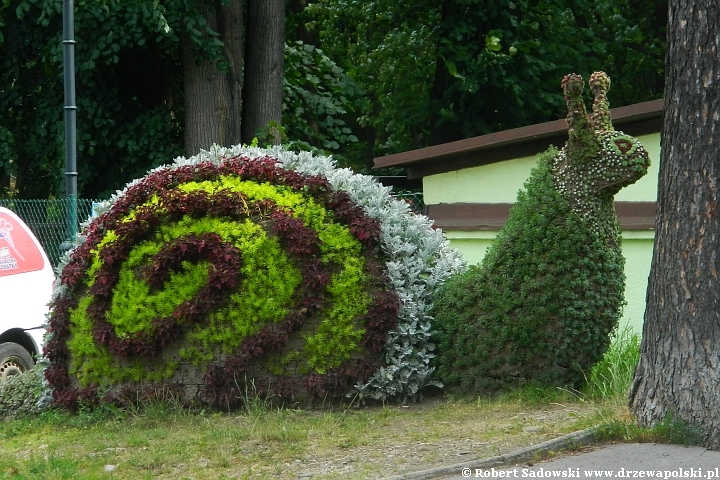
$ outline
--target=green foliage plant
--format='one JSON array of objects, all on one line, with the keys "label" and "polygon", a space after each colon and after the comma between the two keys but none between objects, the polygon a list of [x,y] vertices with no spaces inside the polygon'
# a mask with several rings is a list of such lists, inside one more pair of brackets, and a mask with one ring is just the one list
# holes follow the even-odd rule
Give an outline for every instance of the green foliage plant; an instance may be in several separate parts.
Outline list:
[{"label": "green foliage plant", "polygon": [[[77,107],[78,187],[84,198],[104,198],[128,181],[182,152],[182,122],[181,71],[179,59],[179,33],[185,30],[180,24],[184,17],[189,25],[194,20],[186,2],[90,1],[75,9]],[[19,198],[45,198],[59,194],[63,169],[63,51],[58,34],[62,29],[62,3],[50,0],[11,0],[0,7],[0,61],[2,65],[0,76],[0,142],[7,155],[0,155],[0,169],[17,176]],[[206,36],[210,27],[195,24],[193,40]]]},{"label": "green foliage plant", "polygon": [[590,86],[595,98],[592,114],[588,115],[582,100],[583,80],[579,75],[567,75],[562,82],[568,110],[569,140],[561,151],[549,150],[543,154],[512,209],[508,220],[480,264],[446,282],[436,296],[434,312],[440,351],[438,358],[439,373],[444,382],[469,390],[486,392],[526,383],[576,387],[605,352],[622,311],[624,286],[624,261],[620,249],[620,232],[612,199],[620,189],[634,182],[645,174],[649,165],[648,154],[637,140],[612,129],[606,95],[611,82],[603,72],[597,72],[590,77]]},{"label": "green foliage plant", "polygon": [[636,79],[613,90],[613,104],[619,106],[660,98],[663,88],[664,35],[667,18],[665,5],[651,0],[576,0],[571,2],[516,0],[489,2],[478,0],[425,0],[409,2],[386,0],[348,1],[316,0],[309,3],[302,15],[309,29],[316,33],[323,51],[340,66],[365,93],[360,104],[358,123],[366,129],[363,138],[378,156],[518,127],[562,117],[564,108],[562,95],[554,89],[555,80],[571,69],[586,76],[596,70],[606,71],[611,77]]},{"label": "green foliage plant", "polygon": [[619,398],[625,405],[627,401],[627,396],[639,358],[640,340],[640,335],[629,327],[625,327],[614,336],[608,349],[601,360],[593,367],[588,376],[585,391],[589,397],[597,400]]},{"label": "green foliage plant", "polygon": [[289,42],[285,46],[283,110],[283,129],[289,140],[281,142],[292,150],[312,151],[325,154],[333,153],[340,163],[346,163],[347,158],[339,152],[350,152],[358,140],[347,121],[348,117],[354,113],[363,93],[338,65],[334,62],[320,49],[299,41]]},{"label": "green foliage plant", "polygon": [[[129,181],[183,153],[185,106],[183,86],[182,49],[191,47],[199,56],[216,64],[223,70],[229,68],[217,25],[211,25],[204,16],[205,6],[200,2],[189,0],[110,0],[82,2],[81,8],[76,4],[74,19],[76,48],[78,190],[83,198],[106,198]],[[62,3],[54,0],[9,0],[0,4],[0,188],[6,188],[10,174],[17,178],[17,195],[21,198],[45,198],[61,194],[63,163],[63,53],[58,32],[62,32]],[[283,119],[290,142],[297,149],[317,149],[335,154],[358,142],[350,131],[349,118],[361,93],[337,65],[315,47],[288,40],[285,52]]]},{"label": "green foliage plant", "polygon": [[373,0],[362,2],[339,2],[332,0],[318,0],[308,4],[302,15],[309,29],[316,33],[324,52],[338,64],[364,94],[355,101],[357,122],[366,131],[366,140],[377,156],[427,146],[430,90],[436,61],[437,36],[434,34],[440,19],[441,2],[429,1],[407,3],[388,0]]},{"label": "green foliage plant", "polygon": [[443,15],[435,31],[438,63],[431,106],[436,112],[432,121],[436,140],[446,142],[563,117],[564,101],[554,87],[555,80],[571,69],[584,76],[600,69],[612,76],[635,79],[613,89],[613,103],[620,106],[661,97],[664,42],[663,7],[651,1],[607,0],[594,1],[580,0],[571,2],[515,0],[486,4],[479,0],[449,0],[444,2]]},{"label": "green foliage plant", "polygon": [[[362,393],[375,398],[418,396],[420,389],[431,382],[429,295],[451,272],[463,267],[440,233],[432,230],[427,219],[410,213],[406,205],[391,198],[388,190],[366,177],[359,179],[348,170],[336,169],[329,159],[285,151],[235,147],[210,151],[149,172],[100,207],[100,215],[86,225],[76,247],[64,258],[53,304],[48,351],[51,364],[46,373],[56,403],[69,409],[99,401],[124,403],[124,399],[177,385],[181,397],[228,408],[240,404],[247,382],[275,397],[288,400]],[[408,257],[412,265],[402,265],[398,257]]]},{"label": "green foliage plant", "polygon": [[23,416],[36,415],[40,413],[46,409],[48,402],[44,402],[44,378],[43,373],[47,363],[42,362],[37,364],[34,368],[21,374],[12,376],[0,384],[0,419],[5,418],[14,418]]},{"label": "green foliage plant", "polygon": [[621,419],[616,419],[598,426],[595,435],[599,441],[620,441],[628,443],[653,443],[683,445],[688,446],[701,445],[703,441],[702,429],[696,425],[689,423],[671,412],[661,421],[649,428],[642,427],[635,422]]}]

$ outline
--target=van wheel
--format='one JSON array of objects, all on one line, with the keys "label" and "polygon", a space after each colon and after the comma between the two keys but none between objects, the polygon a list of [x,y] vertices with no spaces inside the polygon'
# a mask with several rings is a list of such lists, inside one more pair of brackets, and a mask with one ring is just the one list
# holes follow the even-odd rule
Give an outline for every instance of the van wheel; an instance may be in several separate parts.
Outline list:
[{"label": "van wheel", "polygon": [[30,355],[21,345],[10,342],[0,344],[0,382],[3,382],[10,377],[22,373],[31,369],[34,363]]}]

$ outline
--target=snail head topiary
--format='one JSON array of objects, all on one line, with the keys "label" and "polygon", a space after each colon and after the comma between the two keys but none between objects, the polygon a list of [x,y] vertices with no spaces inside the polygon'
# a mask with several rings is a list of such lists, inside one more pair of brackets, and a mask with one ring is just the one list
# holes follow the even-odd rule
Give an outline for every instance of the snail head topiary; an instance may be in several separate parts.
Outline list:
[{"label": "snail head topiary", "polygon": [[610,335],[619,320],[624,302],[624,261],[620,249],[620,232],[612,198],[622,188],[635,182],[647,172],[650,158],[638,140],[613,129],[606,95],[611,81],[604,72],[596,72],[589,79],[595,102],[589,116],[582,101],[583,81],[579,75],[567,75],[562,81],[568,112],[569,139],[561,152],[551,149],[543,154],[512,209],[508,221],[491,246],[481,264],[451,278],[437,291],[433,313],[439,342],[438,370],[444,382],[472,390],[486,391],[529,382],[557,385],[578,385],[607,349]]},{"label": "snail head topiary", "polygon": [[602,204],[612,201],[612,197],[623,188],[635,182],[645,174],[649,166],[648,154],[638,140],[614,129],[611,122],[607,92],[610,87],[610,78],[603,72],[596,72],[590,76],[589,84],[594,97],[592,114],[588,115],[581,96],[584,82],[579,75],[573,74],[565,76],[561,82],[568,109],[569,139],[565,147],[558,154],[553,166],[553,175],[557,189],[568,201],[574,211],[590,220],[603,213],[597,209]]}]

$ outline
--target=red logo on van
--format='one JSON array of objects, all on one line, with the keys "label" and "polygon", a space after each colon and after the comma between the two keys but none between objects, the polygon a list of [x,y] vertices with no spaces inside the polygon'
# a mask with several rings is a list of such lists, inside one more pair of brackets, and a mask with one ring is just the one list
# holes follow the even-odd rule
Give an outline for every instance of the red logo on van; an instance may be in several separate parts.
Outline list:
[{"label": "red logo on van", "polygon": [[19,220],[13,215],[8,214],[4,212],[0,212],[0,277],[10,275],[23,273],[40,270],[44,268],[45,262],[43,256],[36,243],[33,236]]}]

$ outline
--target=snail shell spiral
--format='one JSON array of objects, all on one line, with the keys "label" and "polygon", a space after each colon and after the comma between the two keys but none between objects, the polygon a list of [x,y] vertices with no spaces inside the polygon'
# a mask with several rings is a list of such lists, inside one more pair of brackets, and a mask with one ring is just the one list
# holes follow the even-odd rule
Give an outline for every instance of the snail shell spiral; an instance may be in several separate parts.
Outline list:
[{"label": "snail shell spiral", "polygon": [[53,301],[46,352],[51,364],[46,373],[58,404],[71,408],[79,401],[115,401],[172,387],[184,398],[229,407],[239,402],[249,383],[259,391],[290,399],[309,396],[341,395],[358,382],[364,382],[378,369],[388,332],[396,326],[400,304],[397,294],[388,289],[380,247],[380,223],[369,216],[342,191],[334,191],[324,177],[305,175],[278,167],[275,159],[235,157],[217,165],[208,162],[155,171],[134,184],[112,206],[85,229],[85,241],[74,250],[60,277],[61,291]]}]

